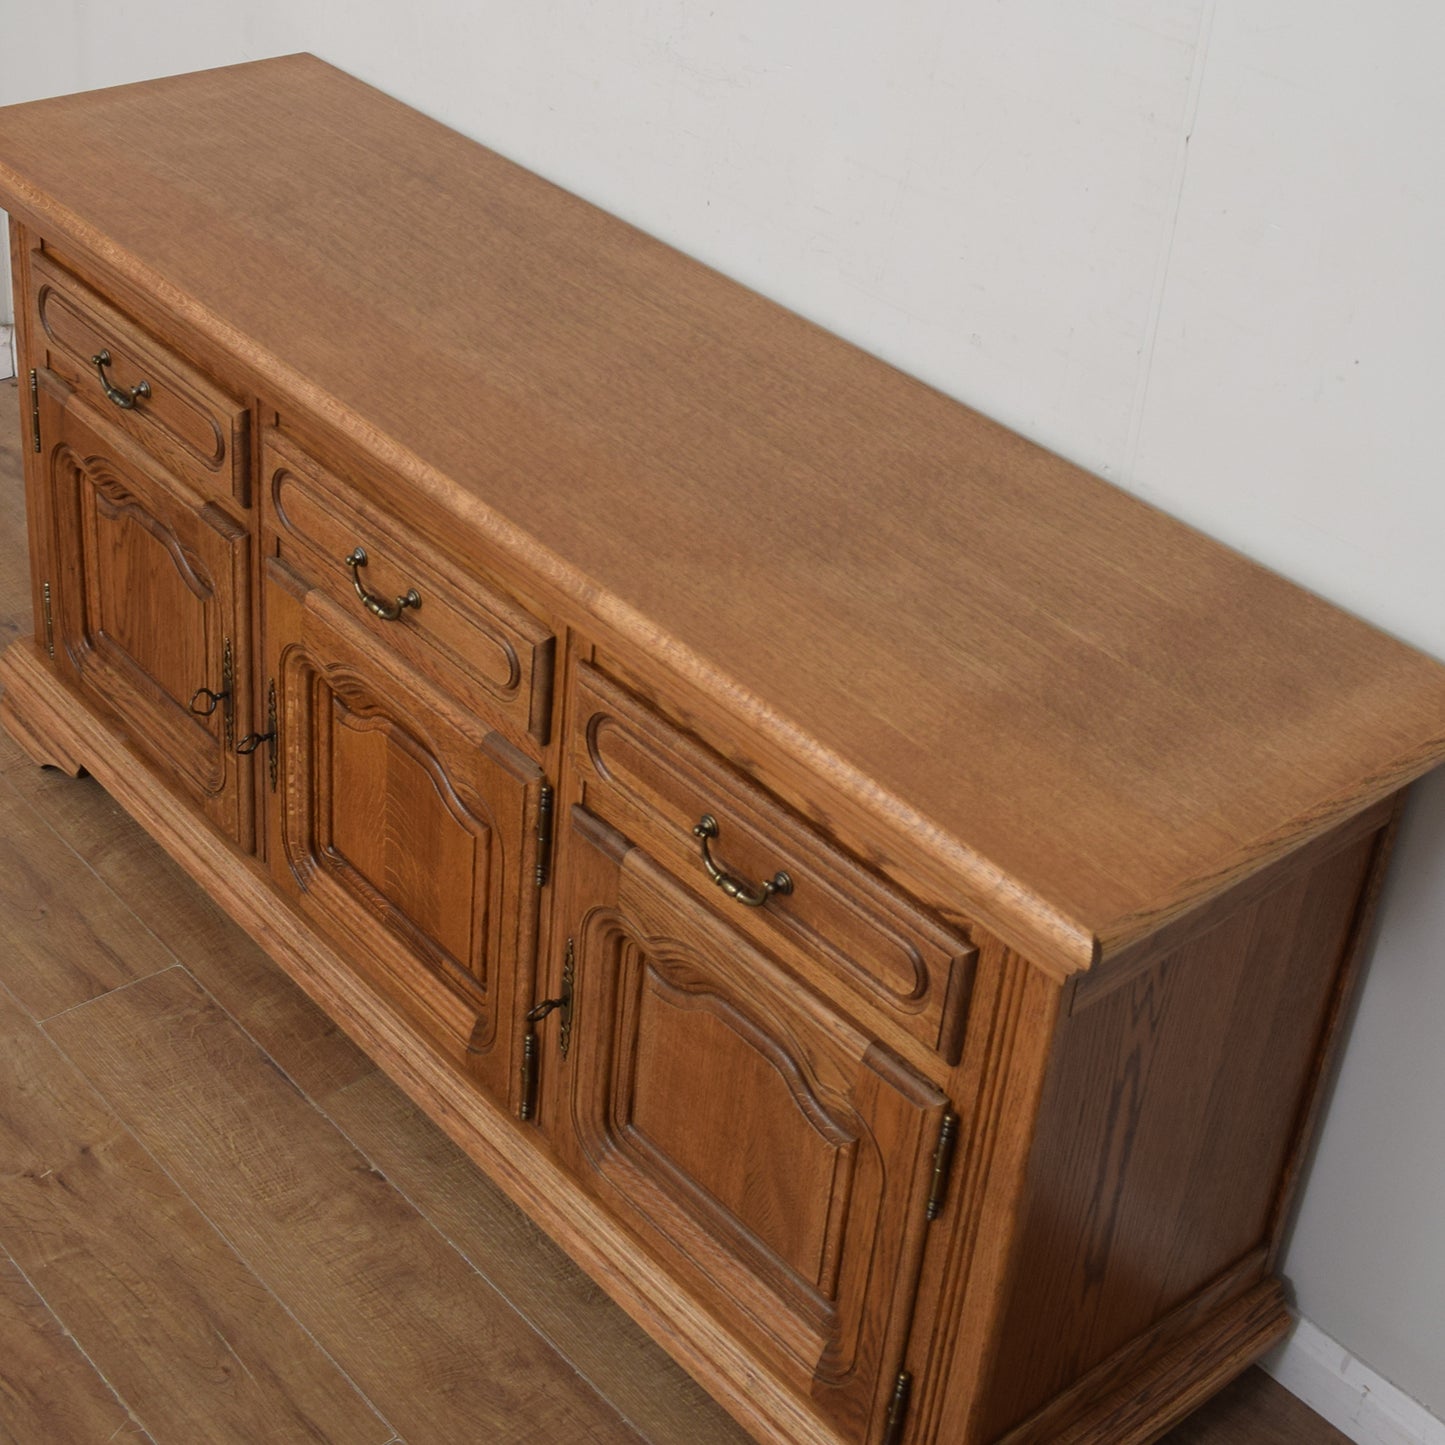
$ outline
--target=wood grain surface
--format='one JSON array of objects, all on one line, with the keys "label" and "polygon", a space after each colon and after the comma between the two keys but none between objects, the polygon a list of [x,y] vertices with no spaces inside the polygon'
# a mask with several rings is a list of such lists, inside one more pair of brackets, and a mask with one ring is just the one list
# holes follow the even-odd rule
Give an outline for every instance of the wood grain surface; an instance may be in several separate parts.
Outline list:
[{"label": "wood grain surface", "polygon": [[[481,485],[507,509],[498,529],[520,565],[537,566],[557,599],[624,637],[642,633],[679,677],[715,683],[721,712],[755,723],[786,767],[825,767],[845,792],[869,772],[886,786],[857,792],[861,806],[919,834],[995,914],[1051,945],[1055,964],[1080,965],[1421,768],[1438,740],[1437,670],[1243,563],[1112,492],[1088,504],[1146,559],[1132,570],[1096,558],[1097,607],[1083,606],[1058,575],[1066,542],[1102,545],[1102,536],[1059,523],[1069,495],[1100,487],[1000,431],[610,221],[595,271],[579,283],[572,224],[598,225],[585,209],[419,120],[385,115],[406,144],[379,169],[438,144],[445,164],[411,184],[457,189],[468,209],[519,186],[511,236],[491,235],[523,300],[552,270],[584,288],[566,328],[509,332],[506,290],[482,298],[502,320],[487,340],[496,388],[485,404],[515,407],[524,375],[563,416],[560,436],[528,440],[507,427],[463,476],[441,427],[436,460],[414,452],[423,433],[396,431],[399,463],[457,512],[482,517]],[[0,1435],[18,1438],[56,1379],[75,1378],[73,1439],[86,1439],[91,1420],[164,1439],[448,1440],[739,1440],[737,1428],[637,1335],[210,905],[92,784],[38,773],[8,741],[0,751],[0,822],[12,884],[0,899],[12,991],[0,998],[0,1337],[17,1330],[19,1383],[0,1391]],[[1093,823],[1100,845],[1067,863],[1044,845],[1034,876],[955,845],[949,808],[980,806],[984,842],[1044,823],[1040,799],[1020,790],[1007,803],[968,797],[969,771],[926,792],[923,765],[944,703],[958,723],[998,729],[1018,698],[1040,723],[1004,761],[1004,779],[1061,728],[1084,740],[1060,774],[1058,838]],[[802,545],[796,617],[823,641],[855,693],[837,736],[862,749],[849,758],[829,742],[836,673],[766,639],[762,608],[784,600],[780,580],[736,610],[715,607],[695,534],[667,535],[669,506],[691,511],[717,482],[782,513],[770,567]],[[1278,663],[1240,611],[1223,618],[1238,657],[1193,638],[1189,655],[1241,705],[1266,705],[1276,730],[1257,753],[1164,654],[1200,621],[1190,609],[1213,588],[1248,592],[1248,607],[1284,606],[1287,637],[1311,655],[1289,679],[1304,690],[1292,714],[1257,684]],[[963,461],[964,502],[1001,529],[973,593],[926,635],[915,609],[945,602],[937,568],[962,564],[882,505],[951,459]],[[553,536],[552,501],[514,487],[510,470],[564,444],[572,466],[598,438],[598,504],[641,509],[637,527],[596,526],[579,511]],[[365,141],[390,104],[304,57],[264,69],[271,103],[319,86]],[[623,377],[644,335],[692,344],[696,373],[665,390],[643,435]],[[821,416],[820,377],[866,410],[880,387],[916,426],[909,448],[851,436],[849,418]],[[443,346],[443,401],[480,355],[454,328],[480,315],[428,312],[412,340]],[[870,625],[850,588],[883,586],[878,557],[853,558],[848,538],[869,525],[897,586],[898,626]],[[1324,654],[1358,661],[1402,711],[1383,727],[1348,684],[1323,698]],[[854,456],[877,474],[858,483],[846,525],[799,520]],[[254,69],[163,85],[152,94],[193,103],[201,85],[234,122]],[[1184,790],[1176,837],[1150,876],[1143,843],[1165,836],[1153,768]],[[223,232],[237,223],[234,198],[171,169],[168,179]],[[1058,632],[1107,675],[1086,684],[1068,670],[1035,697],[1044,652],[1060,656]],[[1332,728],[1337,743],[1303,782],[1289,728]],[[1121,763],[1071,709],[1122,706]],[[280,385],[350,429],[352,402],[301,384],[280,362]],[[255,265],[271,265],[286,248],[280,212],[260,211]],[[1258,793],[1220,795],[1218,817],[1202,807],[1219,769],[1244,770]],[[880,700],[907,684],[922,733],[903,737]],[[1149,773],[1149,785],[1099,810],[1114,765]],[[352,375],[318,336],[306,366],[325,387]],[[1161,595],[1152,546],[1173,552],[1169,569],[1206,590]],[[1091,1005],[1086,1028],[1101,1030],[1133,997],[1123,986]],[[224,336],[227,320],[159,281],[177,308]],[[1147,730],[1164,720],[1204,759],[1183,760]],[[259,317],[258,367],[276,363],[284,336]],[[1106,1401],[1139,1442],[1152,1406]],[[616,327],[622,373],[603,375],[602,326]],[[355,376],[354,402],[386,421],[371,381]],[[1036,521],[1024,556],[1013,537],[1024,501]],[[1302,1416],[1278,1439],[1330,1440]],[[634,605],[660,606],[665,636],[642,625]],[[812,369],[806,384],[779,374],[780,355]],[[567,410],[562,387],[577,386],[594,411]],[[709,453],[672,447],[684,422]],[[759,679],[782,710],[759,710],[751,688]],[[1036,610],[1022,615],[1012,588],[1025,579]],[[983,633],[1006,639],[989,656],[971,650]],[[748,546],[767,527],[751,517],[737,530]],[[348,148],[327,122],[311,140]],[[783,461],[765,485],[744,474]],[[0,461],[19,453],[0,427]],[[658,577],[638,573],[647,546]],[[24,575],[17,550],[3,575]],[[954,692],[981,682],[982,701]]]},{"label": "wood grain surface", "polygon": [[[52,827],[30,838],[41,869],[86,843],[104,877],[138,911],[130,930],[154,929],[196,973],[210,966],[213,987],[230,981],[251,998],[247,1031],[262,1043],[273,1066],[286,1074],[430,1222],[433,1228],[499,1292],[486,1295],[496,1308],[518,1311],[548,1344],[569,1356],[578,1374],[566,1388],[605,1394],[648,1445],[742,1445],[744,1435],[694,1383],[683,1375],[381,1075],[356,1055],[355,1073],[335,1061],[350,1048],[338,1041],[318,1054],[313,1036],[329,1034],[332,1025],[202,896],[90,780],[72,780],[19,763],[0,772],[0,831],[8,830],[11,807],[24,784],[33,809]],[[0,1256],[0,1442],[95,1445],[110,1439],[191,1445],[191,1433],[145,1434],[130,1394],[121,1402],[89,1351],[96,1347],[87,1322],[67,1312],[63,1324],[43,1298]],[[1169,1445],[1343,1445],[1344,1439],[1271,1381],[1253,1372],[1169,1436]],[[162,1214],[132,1193],[127,1229],[94,1242],[96,1267],[112,1273],[133,1257],[130,1229],[157,1230]],[[152,1282],[147,1302],[157,1331],[178,1329],[174,1305]],[[184,1359],[164,1366],[205,1410],[209,1385],[191,1379]],[[229,1430],[219,1415],[210,1415],[203,1439],[252,1445],[257,1437]],[[15,927],[15,909],[0,908],[0,938]],[[293,1168],[305,1173],[306,1158],[280,1142]],[[0,1089],[0,1113],[8,1114],[18,1095]],[[215,1286],[220,1276],[213,1273],[196,1282],[196,1295]],[[284,1304],[295,1285],[279,1278],[275,1292]]]},{"label": "wood grain surface", "polygon": [[354,437],[417,489],[412,524],[456,546],[452,517],[482,527],[505,565],[541,578],[559,609],[651,654],[758,741],[758,772],[785,792],[816,771],[887,832],[900,856],[921,846],[965,887],[965,907],[1033,954],[1078,969],[1426,770],[1445,752],[1445,669],[1257,566],[310,56],[300,56],[13,108],[0,115],[0,193],[58,240],[93,248],[125,286],[155,295],[279,404]]},{"label": "wood grain surface", "polygon": [[570,1359],[580,1378],[611,1400],[647,1441],[703,1445],[742,1445],[744,1434],[692,1379],[666,1363],[655,1345],[530,1221],[520,1213],[428,1119],[375,1071],[325,1099],[326,1113],[407,1195],[459,1253],[525,1317],[542,1338]]},{"label": "wood grain surface", "polygon": [[487,1108],[474,1086],[419,1042],[416,1029],[375,993],[357,986],[353,965],[296,921],[257,868],[237,868],[235,852],[181,800],[135,776],[134,755],[109,737],[103,724],[77,708],[33,650],[22,646],[4,654],[4,703],[15,689],[19,706],[79,755],[141,825],[163,839],[173,858],[206,890],[221,898],[230,915],[286,968],[309,995],[356,1037],[364,1038],[373,1057],[464,1149],[483,1159],[489,1176],[557,1238],[565,1238],[570,1254],[624,1307],[665,1339],[668,1350],[760,1437],[822,1445],[828,1436],[810,1413],[761,1370],[732,1337],[695,1308],[659,1264],[613,1221],[589,1203],[577,1184],[524,1134],[507,1114]]},{"label": "wood grain surface", "polygon": [[[310,1097],[323,1097],[374,1071],[374,1066],[343,1032],[291,985],[251,940],[241,933],[99,786],[89,780],[75,781],[52,769],[36,768],[7,735],[0,730],[0,776],[13,792],[9,805],[14,830],[42,857],[41,872],[63,875],[73,855],[93,876],[97,909],[105,892],[124,901],[123,927],[106,938],[109,956],[127,960],[133,977],[142,958],[165,967],[172,959],[182,962],[249,1034],[264,1041],[268,1053]],[[26,938],[24,924],[16,923],[16,937]],[[86,957],[83,947],[66,955]],[[49,833],[37,829],[42,819]]]}]

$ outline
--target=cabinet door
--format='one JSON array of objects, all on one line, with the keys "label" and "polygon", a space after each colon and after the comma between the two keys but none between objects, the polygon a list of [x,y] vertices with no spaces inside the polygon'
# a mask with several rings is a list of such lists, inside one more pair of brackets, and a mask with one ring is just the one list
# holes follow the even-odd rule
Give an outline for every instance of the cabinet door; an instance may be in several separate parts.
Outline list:
[{"label": "cabinet door", "polygon": [[538,887],[538,829],[545,788],[539,767],[357,628],[328,597],[275,559],[267,563],[263,596],[267,676],[275,682],[277,764],[269,841],[272,871],[310,918],[331,935],[365,978],[404,1010],[439,1048],[512,1109],[518,1107],[521,1058],[517,1013],[528,1006],[534,964]]},{"label": "cabinet door", "polygon": [[197,803],[223,832],[249,846],[252,814],[249,764],[232,751],[236,722],[249,714],[249,534],[232,517],[179,484],[104,419],[93,414],[63,383],[43,373],[39,392],[44,481],[49,491],[57,575],[50,580],[54,655],[83,689],[117,717],[135,746]]},{"label": "cabinet door", "polygon": [[866,1034],[803,990],[739,932],[685,895],[645,853],[581,808],[573,808],[567,844],[564,925],[570,935],[573,969],[568,1058],[560,1057],[559,1034],[540,1023],[554,1096],[552,1127],[578,1178],[664,1262],[680,1283],[849,1440],[880,1439],[906,1341],[924,1238],[933,1156],[945,1112],[944,1096]]}]

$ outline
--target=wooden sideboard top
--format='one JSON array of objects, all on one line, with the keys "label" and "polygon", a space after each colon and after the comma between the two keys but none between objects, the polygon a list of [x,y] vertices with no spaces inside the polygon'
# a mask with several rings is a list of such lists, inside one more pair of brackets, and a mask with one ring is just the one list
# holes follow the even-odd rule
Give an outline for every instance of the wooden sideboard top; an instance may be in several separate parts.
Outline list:
[{"label": "wooden sideboard top", "polygon": [[516,559],[621,638],[648,648],[770,743],[957,870],[961,907],[1062,967],[1087,967],[1304,839],[1422,774],[1445,754],[1445,668],[1095,477],[311,56],[294,56],[0,110],[0,199],[56,241],[82,247],[232,352],[277,401],[318,413],[463,521],[487,528]]}]

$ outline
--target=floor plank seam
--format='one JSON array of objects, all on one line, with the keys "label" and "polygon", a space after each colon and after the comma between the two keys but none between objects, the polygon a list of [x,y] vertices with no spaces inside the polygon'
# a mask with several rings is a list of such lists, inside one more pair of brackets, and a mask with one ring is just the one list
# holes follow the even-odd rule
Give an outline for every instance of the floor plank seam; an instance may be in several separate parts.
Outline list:
[{"label": "floor plank seam", "polygon": [[[166,966],[128,980],[124,983],[103,991],[44,1017],[31,1016],[38,1027],[50,1039],[47,1026],[55,1022],[101,1001],[109,999],[134,987],[151,981],[177,969],[188,973],[183,964],[172,955],[173,962]],[[62,1056],[69,1057],[61,1050]]]},{"label": "floor plank seam", "polygon": [[65,1336],[122,1409],[126,1411],[128,1419],[109,1437],[113,1440],[128,1423],[134,1423],[149,1437],[150,1431],[144,1420],[104,1372],[52,1302],[42,1291],[35,1280],[0,1240],[0,1250],[16,1273],[59,1325]]}]

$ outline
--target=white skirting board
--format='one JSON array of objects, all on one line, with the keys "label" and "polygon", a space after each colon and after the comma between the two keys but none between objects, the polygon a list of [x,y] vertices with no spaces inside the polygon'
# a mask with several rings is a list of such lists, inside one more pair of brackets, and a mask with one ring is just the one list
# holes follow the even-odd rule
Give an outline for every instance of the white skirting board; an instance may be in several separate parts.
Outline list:
[{"label": "white skirting board", "polygon": [[1300,1320],[1288,1338],[1260,1362],[1263,1368],[1293,1394],[1358,1445],[1445,1445],[1445,1423],[1359,1360],[1307,1320]]},{"label": "white skirting board", "polygon": [[0,324],[0,381],[17,375],[17,365],[14,350],[15,340],[13,326]]}]

